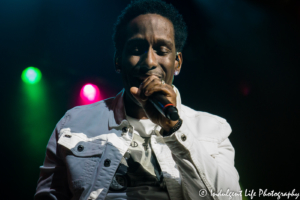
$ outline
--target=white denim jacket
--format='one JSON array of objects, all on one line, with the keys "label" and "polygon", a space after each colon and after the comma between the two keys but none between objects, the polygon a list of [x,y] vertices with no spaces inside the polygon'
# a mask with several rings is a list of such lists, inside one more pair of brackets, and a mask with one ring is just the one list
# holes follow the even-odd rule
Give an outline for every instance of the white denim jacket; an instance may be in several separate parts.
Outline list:
[{"label": "white denim jacket", "polygon": [[[40,175],[34,200],[47,199],[60,200],[64,199],[81,200],[104,200],[109,188],[110,184],[123,156],[127,150],[132,140],[133,128],[126,119],[123,101],[124,90],[114,98],[107,99],[90,105],[76,107],[68,111],[58,123],[48,143],[44,164],[40,168]],[[234,166],[234,150],[228,138],[232,130],[226,120],[217,116],[203,112],[196,111],[182,104],[178,90],[174,87],[177,97],[177,107],[183,123],[178,131],[167,137],[163,137],[159,134],[159,130],[155,130],[155,134],[151,136],[151,145],[162,171],[169,195],[171,200],[219,199],[230,200],[230,194],[240,192],[239,176]],[[211,195],[211,191],[216,194],[221,192],[228,195]],[[231,199],[243,199],[239,195]]]}]

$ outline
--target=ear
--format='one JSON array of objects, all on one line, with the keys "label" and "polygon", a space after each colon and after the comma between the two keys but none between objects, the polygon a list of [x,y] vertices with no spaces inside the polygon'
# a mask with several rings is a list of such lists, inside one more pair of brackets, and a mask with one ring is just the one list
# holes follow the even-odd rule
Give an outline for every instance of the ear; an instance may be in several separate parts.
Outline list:
[{"label": "ear", "polygon": [[114,59],[114,63],[116,72],[120,73],[121,69],[121,57],[116,53],[115,52]]},{"label": "ear", "polygon": [[180,72],[182,65],[183,61],[183,57],[181,52],[177,52],[176,54],[175,65],[175,75],[178,75]]}]

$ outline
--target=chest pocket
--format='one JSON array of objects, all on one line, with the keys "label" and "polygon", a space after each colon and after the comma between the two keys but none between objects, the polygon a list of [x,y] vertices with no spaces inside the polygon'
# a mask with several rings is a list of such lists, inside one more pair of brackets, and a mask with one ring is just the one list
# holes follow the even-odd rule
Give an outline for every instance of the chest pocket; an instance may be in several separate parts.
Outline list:
[{"label": "chest pocket", "polygon": [[74,191],[83,189],[88,185],[92,183],[93,177],[96,172],[98,166],[101,159],[101,156],[105,149],[106,145],[106,141],[99,137],[88,138],[84,133],[71,133],[71,129],[67,128],[61,130],[60,135],[58,142],[68,173],[68,179],[69,183]]},{"label": "chest pocket", "polygon": [[106,141],[101,138],[101,136],[93,137],[94,138],[89,138],[83,133],[71,133],[71,130],[68,128],[64,129],[62,129],[60,133],[61,133],[58,142],[59,145],[63,146],[68,149],[76,156],[82,157],[97,156],[101,155],[105,147]]}]

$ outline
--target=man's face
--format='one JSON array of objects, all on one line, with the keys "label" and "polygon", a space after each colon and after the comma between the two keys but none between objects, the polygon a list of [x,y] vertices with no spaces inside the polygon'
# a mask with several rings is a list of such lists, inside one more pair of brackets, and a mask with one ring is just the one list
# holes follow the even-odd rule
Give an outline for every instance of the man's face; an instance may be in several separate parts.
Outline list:
[{"label": "man's face", "polygon": [[123,82],[126,92],[133,101],[138,103],[129,91],[132,86],[138,87],[149,75],[154,75],[163,80],[168,84],[172,84],[175,67],[175,63],[176,53],[174,37],[174,30],[172,22],[166,18],[156,14],[147,14],[143,15],[140,15],[130,21],[127,27],[126,39],[121,58],[121,70]]}]

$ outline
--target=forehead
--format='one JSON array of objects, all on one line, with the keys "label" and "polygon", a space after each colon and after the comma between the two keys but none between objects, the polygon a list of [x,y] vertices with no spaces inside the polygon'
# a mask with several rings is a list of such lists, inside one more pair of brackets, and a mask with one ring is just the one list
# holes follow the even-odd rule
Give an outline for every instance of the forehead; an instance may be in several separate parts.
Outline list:
[{"label": "forehead", "polygon": [[127,39],[129,39],[133,37],[138,37],[147,39],[151,39],[153,40],[161,38],[169,40],[174,41],[174,28],[172,22],[168,19],[160,15],[156,14],[143,14],[145,15],[140,15],[136,17],[130,21],[127,27]]}]

